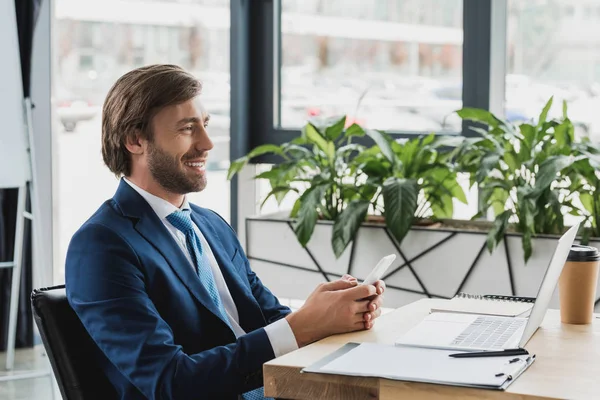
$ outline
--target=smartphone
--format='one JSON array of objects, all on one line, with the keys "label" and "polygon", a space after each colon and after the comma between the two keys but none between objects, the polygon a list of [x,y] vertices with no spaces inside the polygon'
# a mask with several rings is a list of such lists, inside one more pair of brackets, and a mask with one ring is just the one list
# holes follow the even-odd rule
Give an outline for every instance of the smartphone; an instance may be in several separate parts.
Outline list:
[{"label": "smartphone", "polygon": [[362,283],[364,285],[372,285],[383,277],[383,276],[392,263],[396,258],[396,254],[392,254],[383,257],[369,274]]}]

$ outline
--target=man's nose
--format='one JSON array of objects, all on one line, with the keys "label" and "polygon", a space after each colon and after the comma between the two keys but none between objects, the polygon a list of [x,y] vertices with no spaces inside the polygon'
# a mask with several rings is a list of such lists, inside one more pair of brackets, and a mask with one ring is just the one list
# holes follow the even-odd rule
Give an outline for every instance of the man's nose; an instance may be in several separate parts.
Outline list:
[{"label": "man's nose", "polygon": [[208,134],[207,129],[203,128],[196,142],[196,148],[199,150],[203,150],[207,151],[213,149],[214,145]]}]

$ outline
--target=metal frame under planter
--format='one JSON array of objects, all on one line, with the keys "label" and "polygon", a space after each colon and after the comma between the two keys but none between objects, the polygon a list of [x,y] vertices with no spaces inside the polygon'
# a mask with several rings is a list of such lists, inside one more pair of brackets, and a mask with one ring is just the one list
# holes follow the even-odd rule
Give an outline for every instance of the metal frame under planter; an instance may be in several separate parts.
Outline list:
[{"label": "metal frame under planter", "polygon": [[[450,298],[460,292],[506,295],[535,296],[554,250],[558,236],[539,236],[533,239],[533,254],[528,264],[524,264],[520,234],[507,234],[499,247],[491,255],[486,248],[487,232],[449,228],[413,227],[400,246],[384,224],[366,223],[362,225],[354,241],[339,258],[335,259],[331,246],[332,222],[319,220],[309,244],[304,248],[297,242],[290,219],[283,213],[246,218],[246,252],[253,269],[270,290],[279,297],[305,299],[318,284],[338,278],[347,273],[362,280],[382,256],[395,252],[397,258],[384,277],[387,286],[385,307],[399,307],[421,298]],[[550,306],[558,309],[557,290]],[[596,309],[600,308],[600,297],[596,302]],[[590,244],[599,247],[600,242],[594,242]]]}]

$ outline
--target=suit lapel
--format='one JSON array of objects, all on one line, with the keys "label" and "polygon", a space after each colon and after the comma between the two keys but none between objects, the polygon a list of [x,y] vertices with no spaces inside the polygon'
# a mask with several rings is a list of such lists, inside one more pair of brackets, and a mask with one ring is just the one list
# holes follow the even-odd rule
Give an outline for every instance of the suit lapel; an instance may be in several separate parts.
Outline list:
[{"label": "suit lapel", "polygon": [[229,323],[223,320],[221,314],[181,249],[166,227],[149,205],[138,193],[125,182],[121,181],[118,191],[114,198],[124,214],[137,220],[134,225],[135,230],[156,248],[160,252],[182,282],[196,299],[206,308],[225,323],[229,328]]},{"label": "suit lapel", "polygon": [[221,242],[221,239],[212,227],[210,222],[202,215],[192,210],[191,216],[194,223],[198,226],[209,245],[222,272],[229,290],[237,307],[240,320],[240,324],[245,331],[249,332],[264,326],[265,320],[259,305],[253,295],[247,281],[243,279],[235,268],[230,257]]}]

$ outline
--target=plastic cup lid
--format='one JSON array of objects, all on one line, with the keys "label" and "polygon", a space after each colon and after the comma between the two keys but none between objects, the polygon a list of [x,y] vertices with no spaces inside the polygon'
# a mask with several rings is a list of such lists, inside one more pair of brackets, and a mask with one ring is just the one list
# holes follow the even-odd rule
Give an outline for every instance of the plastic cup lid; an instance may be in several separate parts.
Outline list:
[{"label": "plastic cup lid", "polygon": [[573,245],[570,250],[569,256],[568,257],[568,261],[595,261],[600,260],[600,253],[597,248],[589,246]]}]

